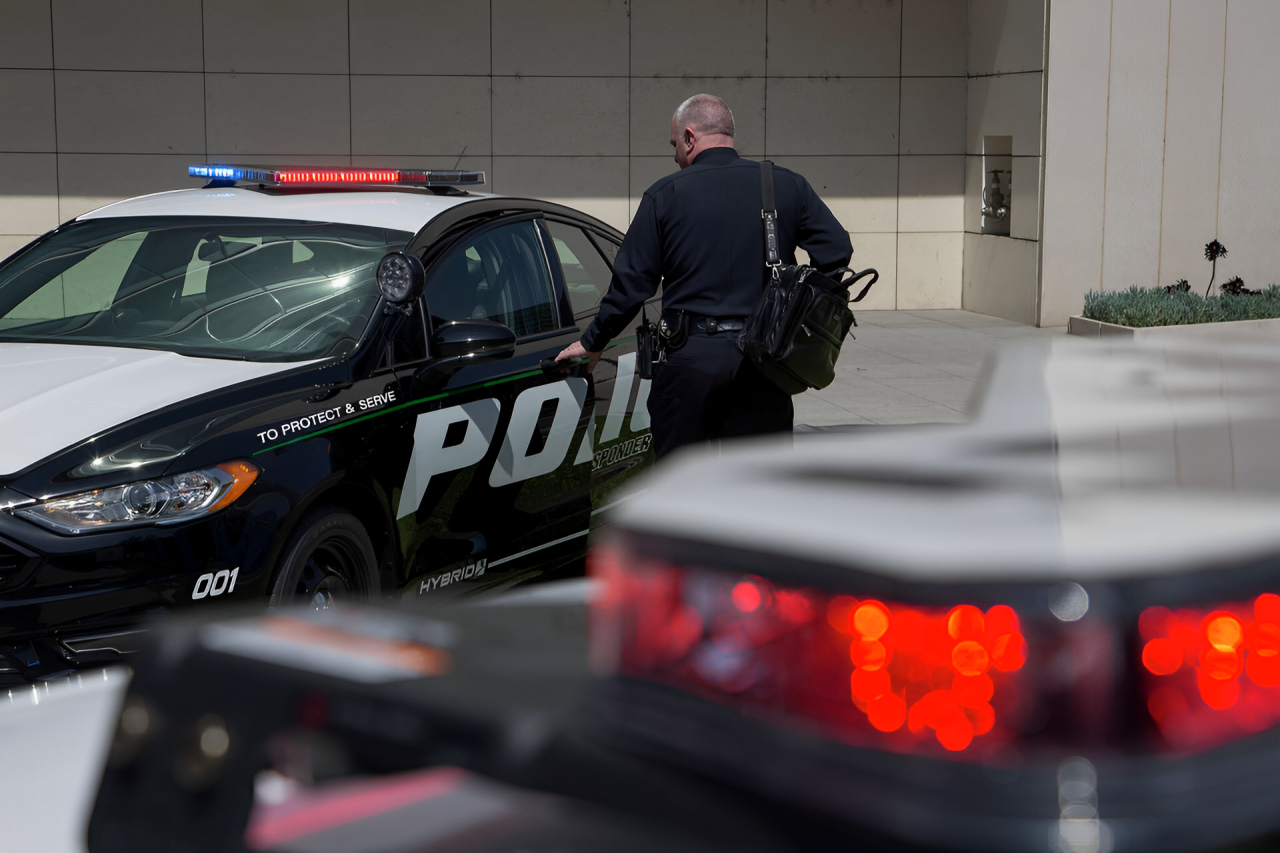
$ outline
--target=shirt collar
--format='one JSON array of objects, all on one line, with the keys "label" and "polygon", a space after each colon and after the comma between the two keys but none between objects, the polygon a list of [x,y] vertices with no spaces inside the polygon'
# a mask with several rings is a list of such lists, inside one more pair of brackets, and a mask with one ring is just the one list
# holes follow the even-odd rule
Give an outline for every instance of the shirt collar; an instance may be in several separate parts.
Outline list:
[{"label": "shirt collar", "polygon": [[723,164],[740,158],[737,152],[733,147],[724,146],[707,149],[698,154],[691,165],[702,164]]}]

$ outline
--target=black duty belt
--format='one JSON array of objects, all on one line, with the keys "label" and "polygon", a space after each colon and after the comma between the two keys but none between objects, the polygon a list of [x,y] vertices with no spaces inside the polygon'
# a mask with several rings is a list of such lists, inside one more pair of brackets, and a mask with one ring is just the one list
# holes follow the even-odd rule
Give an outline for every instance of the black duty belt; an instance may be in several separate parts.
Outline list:
[{"label": "black duty belt", "polygon": [[723,332],[739,332],[744,329],[745,317],[713,317],[694,314],[689,313],[687,317],[692,332],[713,335]]}]

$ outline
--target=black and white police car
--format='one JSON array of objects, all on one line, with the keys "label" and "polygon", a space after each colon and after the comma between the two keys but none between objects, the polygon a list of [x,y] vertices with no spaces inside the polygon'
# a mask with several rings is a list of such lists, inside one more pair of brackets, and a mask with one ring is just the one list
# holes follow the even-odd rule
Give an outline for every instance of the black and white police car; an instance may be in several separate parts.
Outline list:
[{"label": "black and white police car", "polygon": [[635,376],[634,340],[617,341],[594,372],[553,363],[560,349],[579,338],[607,287],[621,233],[588,215],[553,203],[473,193],[484,173],[194,167],[205,187],[142,196],[106,206],[55,229],[0,264],[0,677],[33,679],[110,658],[133,647],[139,618],[155,611],[230,600],[327,605],[342,597],[452,597],[571,569],[585,551],[587,533],[615,487],[650,459],[646,383]]}]

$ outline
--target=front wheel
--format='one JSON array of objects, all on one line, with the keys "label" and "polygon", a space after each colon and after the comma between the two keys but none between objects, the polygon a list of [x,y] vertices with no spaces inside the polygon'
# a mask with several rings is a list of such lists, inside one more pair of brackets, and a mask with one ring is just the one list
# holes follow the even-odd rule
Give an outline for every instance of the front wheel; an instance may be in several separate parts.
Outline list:
[{"label": "front wheel", "polygon": [[333,507],[315,510],[300,522],[285,544],[269,600],[269,606],[305,605],[318,610],[330,610],[338,600],[366,600],[379,594],[379,585],[376,555],[369,535],[359,520],[349,513]]}]

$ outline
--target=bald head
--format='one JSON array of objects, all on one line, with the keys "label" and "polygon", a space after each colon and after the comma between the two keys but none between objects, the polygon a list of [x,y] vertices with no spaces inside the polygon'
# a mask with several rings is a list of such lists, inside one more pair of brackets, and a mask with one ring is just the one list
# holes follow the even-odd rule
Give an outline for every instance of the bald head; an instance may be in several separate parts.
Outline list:
[{"label": "bald head", "polygon": [[681,169],[688,167],[700,152],[711,147],[733,147],[735,128],[732,113],[722,100],[709,94],[698,94],[686,100],[677,108],[672,120],[671,143],[675,149],[675,160]]},{"label": "bald head", "polygon": [[677,125],[691,127],[705,135],[724,135],[730,137],[735,136],[735,127],[732,113],[725,103],[717,97],[707,94],[698,94],[687,99],[678,107],[673,117]]}]

